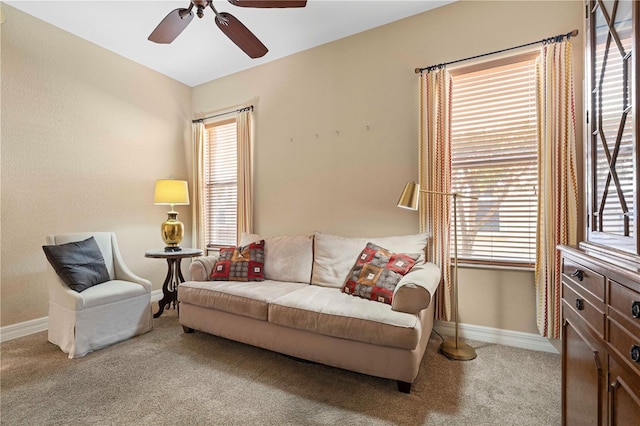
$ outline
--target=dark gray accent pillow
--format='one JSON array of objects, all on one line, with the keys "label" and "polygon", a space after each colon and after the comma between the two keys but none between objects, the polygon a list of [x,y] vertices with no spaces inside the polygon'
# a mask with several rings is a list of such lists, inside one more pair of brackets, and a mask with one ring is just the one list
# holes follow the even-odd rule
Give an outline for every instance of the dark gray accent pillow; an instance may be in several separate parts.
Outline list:
[{"label": "dark gray accent pillow", "polygon": [[43,246],[43,249],[49,262],[60,277],[74,291],[81,292],[95,285],[108,281],[110,278],[101,252],[93,236],[85,240],[58,245]]}]

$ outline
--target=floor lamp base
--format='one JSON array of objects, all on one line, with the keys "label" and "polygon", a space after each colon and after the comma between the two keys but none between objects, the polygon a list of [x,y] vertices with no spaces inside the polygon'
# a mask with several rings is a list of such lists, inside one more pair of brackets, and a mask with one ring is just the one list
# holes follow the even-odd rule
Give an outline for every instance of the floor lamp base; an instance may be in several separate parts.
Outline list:
[{"label": "floor lamp base", "polygon": [[471,346],[458,340],[457,344],[452,340],[442,342],[440,347],[439,352],[451,360],[455,360],[466,361],[475,359],[477,355],[475,349]]}]

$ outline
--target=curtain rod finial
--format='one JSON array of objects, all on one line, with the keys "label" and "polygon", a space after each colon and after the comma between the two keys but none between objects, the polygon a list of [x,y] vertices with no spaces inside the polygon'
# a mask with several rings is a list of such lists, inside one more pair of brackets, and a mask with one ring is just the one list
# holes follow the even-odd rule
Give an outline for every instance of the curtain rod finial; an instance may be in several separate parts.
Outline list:
[{"label": "curtain rod finial", "polygon": [[579,32],[578,29],[574,29],[574,30],[569,33],[569,34],[571,37],[575,37],[577,36]]},{"label": "curtain rod finial", "polygon": [[418,74],[422,72],[422,69],[420,68],[415,68],[414,72],[416,73],[414,74]]}]

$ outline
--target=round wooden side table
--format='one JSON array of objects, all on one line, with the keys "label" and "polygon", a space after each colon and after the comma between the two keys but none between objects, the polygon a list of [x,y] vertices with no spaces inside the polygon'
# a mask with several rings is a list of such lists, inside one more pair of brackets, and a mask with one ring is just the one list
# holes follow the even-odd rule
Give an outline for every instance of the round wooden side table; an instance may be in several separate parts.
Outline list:
[{"label": "round wooden side table", "polygon": [[169,309],[172,303],[175,309],[178,303],[177,298],[177,289],[179,284],[185,281],[181,271],[180,263],[183,258],[202,256],[204,250],[191,248],[184,248],[181,250],[168,252],[163,249],[150,250],[145,252],[145,257],[152,258],[161,258],[167,260],[168,268],[167,274],[162,288],[163,292],[163,297],[159,302],[159,311],[152,316],[157,319],[163,312],[166,305]]}]

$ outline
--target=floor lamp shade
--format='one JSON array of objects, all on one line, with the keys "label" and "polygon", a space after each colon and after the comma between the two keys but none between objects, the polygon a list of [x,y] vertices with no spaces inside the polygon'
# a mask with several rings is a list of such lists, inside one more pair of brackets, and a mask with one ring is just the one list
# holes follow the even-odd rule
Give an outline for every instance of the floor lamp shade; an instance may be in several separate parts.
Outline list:
[{"label": "floor lamp shade", "polygon": [[162,238],[165,243],[165,251],[179,251],[182,249],[179,245],[183,238],[184,234],[184,224],[177,219],[178,213],[175,209],[175,205],[189,205],[189,194],[187,181],[181,180],[157,180],[155,185],[154,202],[157,205],[171,205],[171,210],[167,212],[168,216],[167,220],[161,224],[161,232]]},{"label": "floor lamp shade", "polygon": [[408,182],[405,187],[397,204],[398,207],[413,210],[418,210],[419,197],[420,193],[424,193],[441,196],[453,197],[454,260],[453,283],[453,301],[455,320],[455,335],[453,341],[444,340],[440,347],[440,352],[449,359],[458,360],[471,360],[476,358],[476,353],[473,347],[459,340],[458,335],[458,261],[457,238],[457,197],[472,198],[477,198],[475,197],[464,196],[457,193],[452,193],[422,190],[419,184],[412,182]]},{"label": "floor lamp shade", "polygon": [[420,184],[413,182],[408,182],[405,187],[397,204],[398,207],[407,209],[412,210],[417,210],[418,206],[420,190]]}]

